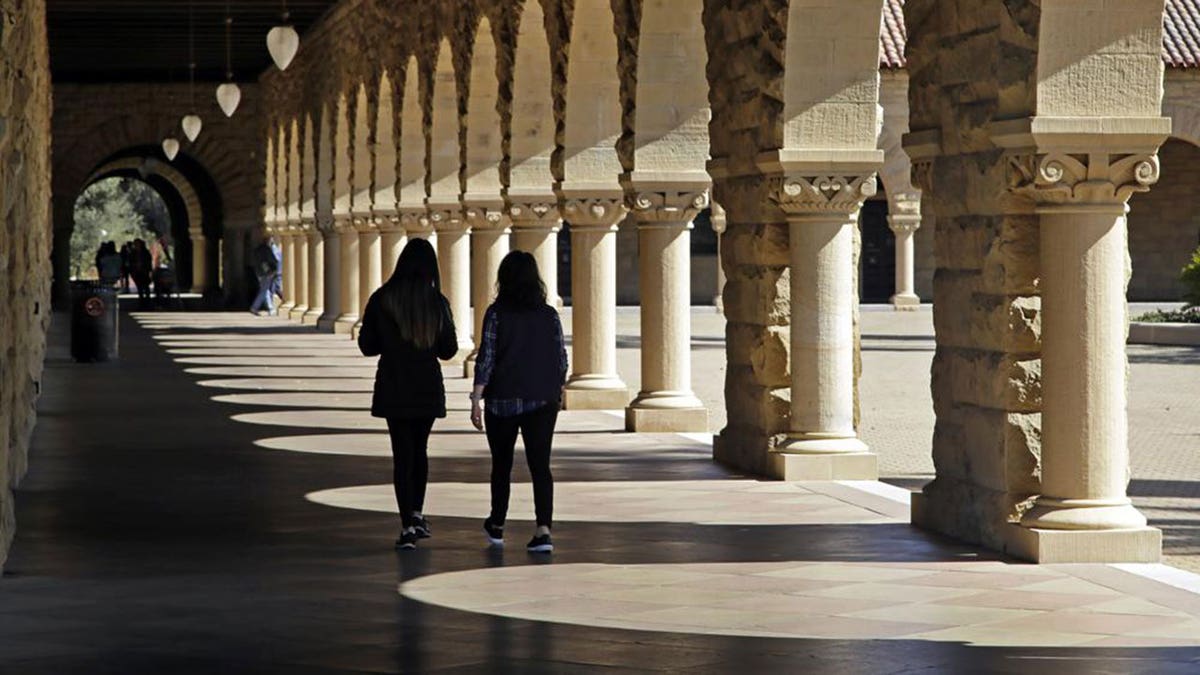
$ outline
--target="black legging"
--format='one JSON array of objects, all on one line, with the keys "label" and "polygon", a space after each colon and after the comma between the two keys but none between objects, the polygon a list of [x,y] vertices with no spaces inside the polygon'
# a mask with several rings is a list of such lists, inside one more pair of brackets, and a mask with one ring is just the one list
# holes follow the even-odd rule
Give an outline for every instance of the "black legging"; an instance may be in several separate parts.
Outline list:
[{"label": "black legging", "polygon": [[499,526],[504,524],[508,508],[515,443],[519,431],[524,443],[527,462],[533,482],[535,509],[537,525],[550,527],[552,523],[553,505],[553,480],[550,467],[550,460],[553,436],[558,412],[557,406],[551,404],[528,413],[510,417],[499,417],[489,412],[485,413],[486,431],[492,457],[491,490],[492,498],[491,521]]},{"label": "black legging", "polygon": [[412,526],[413,513],[422,511],[428,478],[428,440],[434,421],[433,417],[426,418],[387,418],[393,456],[393,480],[396,499],[404,529]]}]

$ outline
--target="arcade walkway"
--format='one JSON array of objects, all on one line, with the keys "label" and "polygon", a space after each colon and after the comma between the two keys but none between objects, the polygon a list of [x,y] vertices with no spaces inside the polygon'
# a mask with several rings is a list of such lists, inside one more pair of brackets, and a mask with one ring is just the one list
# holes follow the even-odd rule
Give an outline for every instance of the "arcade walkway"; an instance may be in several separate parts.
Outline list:
[{"label": "arcade walkway", "polygon": [[526,485],[515,488],[508,551],[487,552],[477,529],[486,498],[487,453],[483,438],[466,427],[463,380],[450,380],[452,416],[436,428],[428,509],[436,535],[416,552],[396,554],[385,433],[365,412],[372,370],[346,339],[247,314],[158,314],[124,318],[120,363],[79,367],[66,359],[63,322],[55,324],[30,472],[19,490],[19,531],[0,591],[0,671],[18,673],[592,672],[600,671],[895,673],[920,671],[998,673],[1193,672],[1200,667],[1200,589],[1193,578],[1163,566],[1023,566],[909,528],[903,490],[876,483],[791,484],[748,480],[714,466],[700,437],[621,434],[622,420],[604,412],[564,412],[554,468],[558,482],[556,553],[551,561],[532,559],[521,548],[529,515]]}]

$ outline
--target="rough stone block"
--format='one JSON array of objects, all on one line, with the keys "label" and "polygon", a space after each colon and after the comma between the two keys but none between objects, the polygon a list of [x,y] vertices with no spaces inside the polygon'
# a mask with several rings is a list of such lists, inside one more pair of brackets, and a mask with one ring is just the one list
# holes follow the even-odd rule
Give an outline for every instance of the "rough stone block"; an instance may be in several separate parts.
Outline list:
[{"label": "rough stone block", "polygon": [[1052,530],[1029,528],[1010,523],[1003,532],[1006,540],[1004,551],[1016,557],[1039,563],[1156,563],[1160,561],[1162,549],[1162,531],[1156,528],[1149,527],[1115,530]]}]

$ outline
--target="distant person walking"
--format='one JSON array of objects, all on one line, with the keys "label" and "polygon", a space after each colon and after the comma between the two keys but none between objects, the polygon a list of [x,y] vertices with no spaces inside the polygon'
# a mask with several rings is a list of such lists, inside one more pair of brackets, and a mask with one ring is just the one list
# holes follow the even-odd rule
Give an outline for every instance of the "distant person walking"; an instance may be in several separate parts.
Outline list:
[{"label": "distant person walking", "polygon": [[255,272],[258,282],[258,293],[250,308],[251,313],[257,315],[259,311],[264,309],[271,315],[275,314],[273,292],[276,281],[280,275],[282,263],[278,248],[272,236],[255,247],[253,254]]},{"label": "distant person walking", "polygon": [[119,253],[121,260],[121,291],[127,293],[130,291],[130,274],[131,244],[128,242],[124,242],[121,247]]},{"label": "distant person walking", "polygon": [[120,255],[116,250],[115,242],[110,241],[101,244],[96,261],[97,271],[100,282],[105,288],[112,288],[120,279],[122,268],[122,263]]},{"label": "distant person walking", "polygon": [[492,457],[491,484],[491,512],[482,527],[492,545],[502,545],[511,486],[511,475],[517,434],[521,435],[533,484],[537,530],[527,546],[529,552],[548,553],[553,550],[551,535],[553,504],[553,481],[550,464],[553,437],[568,365],[562,326],[557,312],[547,304],[547,292],[532,254],[514,250],[503,259],[498,271],[497,298],[485,313],[483,336],[477,358],[472,403],[471,420],[476,429],[485,430]]},{"label": "distant person walking", "polygon": [[139,308],[143,310],[149,309],[151,305],[151,292],[150,288],[152,269],[152,258],[144,240],[138,238],[134,240],[132,249],[130,253],[130,274],[137,289],[139,300]]},{"label": "distant person walking", "polygon": [[439,359],[448,360],[457,354],[457,339],[449,303],[441,293],[437,259],[432,245],[424,239],[412,239],[403,249],[391,278],[370,296],[365,309],[357,344],[364,356],[379,356],[370,414],[387,420],[393,456],[393,483],[401,521],[401,533],[395,544],[398,549],[414,549],[418,539],[431,537],[430,523],[422,514],[428,478],[428,440],[435,419],[446,417],[445,390]]}]

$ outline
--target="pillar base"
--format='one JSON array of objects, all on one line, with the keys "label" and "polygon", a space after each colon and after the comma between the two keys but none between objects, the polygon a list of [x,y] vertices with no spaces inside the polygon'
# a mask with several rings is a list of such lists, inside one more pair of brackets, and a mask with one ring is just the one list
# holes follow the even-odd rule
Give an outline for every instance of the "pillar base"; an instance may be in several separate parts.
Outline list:
[{"label": "pillar base", "polygon": [[1151,527],[1103,530],[1053,530],[1027,527],[1010,523],[1005,531],[1006,552],[1016,557],[1039,563],[1156,563],[1160,561],[1162,546],[1162,530]]},{"label": "pillar base", "polygon": [[335,326],[337,319],[336,317],[327,315],[323,313],[322,315],[318,317],[316,324],[319,330],[331,332],[335,332]]},{"label": "pillar base", "polygon": [[286,303],[280,305],[276,308],[279,316],[286,318],[290,316],[290,313],[295,307],[294,303]]},{"label": "pillar base", "polygon": [[819,455],[836,454],[870,454],[868,446],[856,437],[836,434],[804,433],[793,433],[779,443],[774,452],[789,454]]},{"label": "pillar base", "polygon": [[914,294],[895,294],[890,299],[891,303],[896,311],[914,311],[918,309],[921,303],[920,298]]},{"label": "pillar base", "polygon": [[570,379],[564,389],[563,407],[567,410],[622,410],[629,404],[629,392],[627,387],[619,378],[608,376],[585,376]]},{"label": "pillar base", "polygon": [[626,430],[632,432],[708,432],[708,412],[700,400],[690,393],[670,392],[642,392],[626,409]]},{"label": "pillar base", "polygon": [[289,313],[289,319],[293,321],[302,321],[303,317],[307,312],[307,308],[303,306],[299,306],[291,309]]},{"label": "pillar base", "polygon": [[361,321],[354,323],[351,329],[350,334],[352,339],[357,340],[360,333],[363,325]]},{"label": "pillar base", "polygon": [[317,308],[319,309],[311,309],[306,311],[301,318],[301,325],[313,325],[315,326],[319,324],[320,318],[323,313],[323,309]]},{"label": "pillar base", "polygon": [[787,481],[866,480],[879,480],[877,455],[870,452],[809,453],[801,454],[772,450],[769,455],[769,476]]},{"label": "pillar base", "polygon": [[333,323],[333,332],[336,334],[351,334],[358,319],[357,315],[349,314],[345,314],[338,317]]},{"label": "pillar base", "polygon": [[1148,521],[1132,504],[1128,499],[1102,500],[1068,499],[1056,499],[1040,495],[1035,502],[1032,508],[1022,516],[1021,525],[1026,528],[1034,528],[1050,530],[1095,531],[1136,529],[1146,527]]}]

